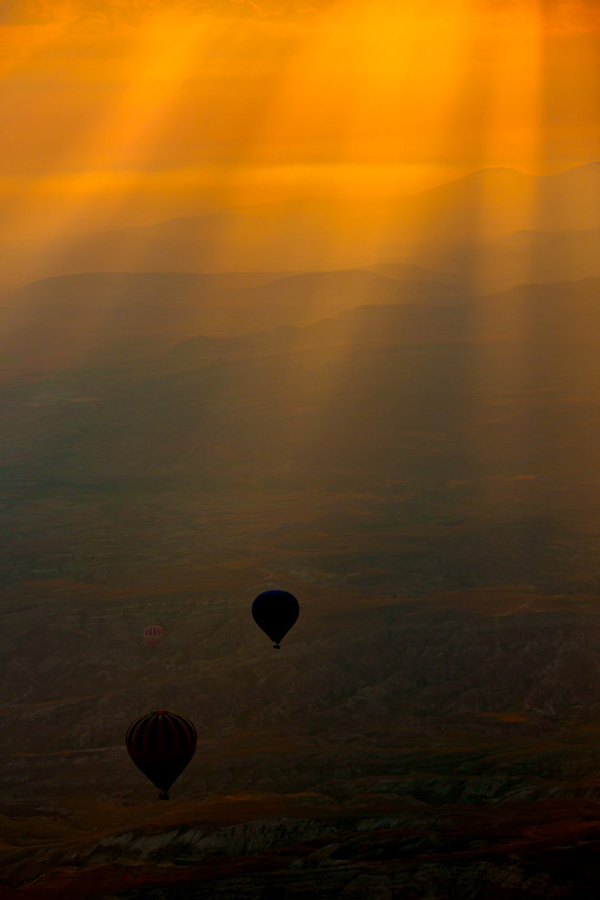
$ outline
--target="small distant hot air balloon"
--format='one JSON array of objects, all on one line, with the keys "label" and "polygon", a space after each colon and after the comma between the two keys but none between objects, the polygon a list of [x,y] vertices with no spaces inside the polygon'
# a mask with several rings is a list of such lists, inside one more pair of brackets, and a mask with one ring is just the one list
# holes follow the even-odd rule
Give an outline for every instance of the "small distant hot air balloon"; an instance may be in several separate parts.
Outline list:
[{"label": "small distant hot air balloon", "polygon": [[296,622],[299,615],[299,605],[295,596],[284,590],[268,590],[258,595],[252,604],[252,613],[254,620],[273,642],[274,649],[280,649],[280,642]]},{"label": "small distant hot air balloon", "polygon": [[149,625],[144,630],[143,634],[147,644],[151,647],[155,649],[163,638],[164,632],[162,627],[158,625]]},{"label": "small distant hot air balloon", "polygon": [[184,716],[160,710],[140,717],[131,724],[126,734],[126,746],[131,759],[141,772],[160,790],[159,799],[169,800],[168,790],[187,766],[195,753],[197,742],[197,731],[192,722]]}]

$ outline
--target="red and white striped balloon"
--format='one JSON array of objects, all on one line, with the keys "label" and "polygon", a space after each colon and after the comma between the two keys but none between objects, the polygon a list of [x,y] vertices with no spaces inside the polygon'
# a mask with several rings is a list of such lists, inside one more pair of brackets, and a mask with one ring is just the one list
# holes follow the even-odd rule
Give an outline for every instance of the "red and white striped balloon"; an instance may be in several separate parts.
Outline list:
[{"label": "red and white striped balloon", "polygon": [[162,627],[158,625],[149,625],[144,630],[143,634],[147,644],[152,648],[156,648],[162,639],[164,632]]}]

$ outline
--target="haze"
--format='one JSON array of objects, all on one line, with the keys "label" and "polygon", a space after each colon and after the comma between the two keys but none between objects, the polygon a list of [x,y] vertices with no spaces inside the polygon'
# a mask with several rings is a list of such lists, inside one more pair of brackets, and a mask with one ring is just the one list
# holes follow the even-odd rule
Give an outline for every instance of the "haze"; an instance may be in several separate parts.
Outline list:
[{"label": "haze", "polygon": [[[600,9],[596,2],[473,0],[294,2],[275,0],[4,0],[0,7],[0,611],[0,894],[10,900],[456,900],[594,900],[598,895],[600,690],[600,115]],[[187,718],[178,736],[199,732],[197,752],[164,798],[127,755],[128,726],[158,709]],[[251,618],[253,598],[275,588],[297,596],[301,615],[277,651]]]},{"label": "haze", "polygon": [[476,3],[448,0],[410,6],[378,0],[312,4],[221,2],[101,2],[10,0],[3,4],[0,103],[3,127],[0,161],[3,237],[53,236],[68,240],[87,230],[151,223],[176,216],[312,197],[336,200],[338,219],[346,221],[356,198],[381,203],[381,228],[390,228],[385,209],[398,198],[483,167],[509,166],[530,174],[552,173],[596,158],[598,142],[597,87],[598,15],[594,4]]}]

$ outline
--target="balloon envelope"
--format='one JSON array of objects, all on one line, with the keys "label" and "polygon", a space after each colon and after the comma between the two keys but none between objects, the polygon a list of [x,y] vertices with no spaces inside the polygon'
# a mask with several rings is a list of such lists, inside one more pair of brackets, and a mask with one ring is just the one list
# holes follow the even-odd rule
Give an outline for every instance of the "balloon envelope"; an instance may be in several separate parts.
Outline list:
[{"label": "balloon envelope", "polygon": [[156,648],[162,639],[164,632],[162,627],[158,625],[150,625],[145,628],[143,633],[147,644],[152,648]]},{"label": "balloon envelope", "polygon": [[252,605],[252,615],[258,625],[274,643],[277,650],[281,641],[295,623],[299,615],[299,604],[294,595],[286,591],[280,590],[268,590],[257,596]]},{"label": "balloon envelope", "polygon": [[133,762],[160,791],[162,799],[168,799],[167,791],[187,766],[195,753],[197,742],[197,731],[192,722],[183,716],[161,710],[141,716],[130,725],[126,737],[127,750]]}]

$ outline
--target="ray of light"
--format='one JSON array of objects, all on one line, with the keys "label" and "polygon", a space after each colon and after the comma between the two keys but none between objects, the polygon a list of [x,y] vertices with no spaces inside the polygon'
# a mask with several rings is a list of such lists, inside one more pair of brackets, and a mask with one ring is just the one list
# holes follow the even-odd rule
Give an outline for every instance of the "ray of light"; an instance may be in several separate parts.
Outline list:
[{"label": "ray of light", "polygon": [[[548,28],[547,11],[533,2],[494,8],[469,0],[430,0],[422,4],[354,0],[324,7],[313,20],[298,25],[246,22],[155,5],[155,12],[125,33],[126,49],[113,65],[100,68],[113,87],[96,106],[97,112],[66,147],[65,174],[54,170],[21,192],[23,216],[32,215],[40,200],[71,191],[71,202],[57,209],[51,225],[66,247],[74,234],[93,226],[96,198],[103,193],[106,218],[116,221],[136,204],[154,178],[167,193],[204,165],[216,187],[209,189],[216,206],[237,206],[258,195],[252,178],[275,184],[281,179],[280,198],[305,197],[311,171],[324,182],[327,167],[344,177],[332,180],[328,207],[316,205],[297,232],[272,224],[259,212],[253,221],[216,223],[211,240],[215,260],[222,260],[231,246],[233,258],[285,256],[290,247],[298,260],[303,240],[313,240],[313,263],[325,266],[327,259],[376,262],[377,251],[409,257],[423,241],[432,239],[429,220],[405,222],[397,210],[397,192],[380,184],[377,198],[365,187],[365,173],[384,166],[401,172],[425,166],[464,165],[466,169],[517,161],[522,170],[534,171],[545,164],[544,148],[552,122],[542,120],[542,99],[547,62],[542,55],[542,35]],[[480,241],[494,236],[502,220],[503,190],[483,185],[460,225]],[[534,195],[524,198],[523,225],[535,223],[538,213]],[[71,67],[74,80],[83,67],[92,78],[90,63],[80,53]],[[593,72],[581,69],[580,95],[588,96]],[[126,266],[130,249],[121,247],[114,266]],[[137,249],[131,259],[147,263]],[[488,276],[482,261],[481,281]],[[76,159],[77,171],[66,165]]]}]

